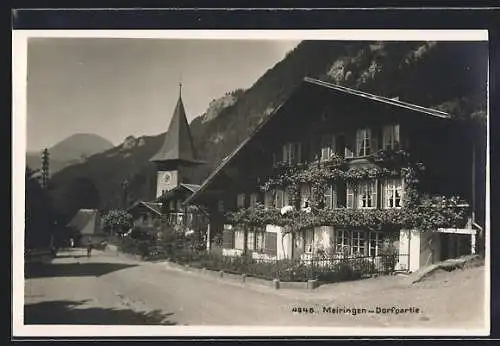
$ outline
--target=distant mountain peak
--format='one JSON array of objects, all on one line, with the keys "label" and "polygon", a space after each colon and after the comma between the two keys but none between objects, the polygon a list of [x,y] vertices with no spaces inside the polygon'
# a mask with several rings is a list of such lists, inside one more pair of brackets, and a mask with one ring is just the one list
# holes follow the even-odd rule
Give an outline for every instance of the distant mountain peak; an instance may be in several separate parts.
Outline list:
[{"label": "distant mountain peak", "polygon": [[[114,147],[114,144],[108,140],[98,135],[90,133],[75,133],[62,140],[51,147],[48,148],[50,160],[50,170],[52,174],[67,166],[72,164],[84,162],[89,157],[93,155],[110,149]],[[38,152],[31,152],[27,153],[27,165],[33,168],[39,167],[41,160],[41,150]]]},{"label": "distant mountain peak", "polygon": [[108,140],[98,135],[90,133],[75,133],[51,147],[49,150],[51,158],[58,160],[72,160],[81,158],[83,156],[90,156],[97,153],[102,152],[114,147],[114,144]]}]

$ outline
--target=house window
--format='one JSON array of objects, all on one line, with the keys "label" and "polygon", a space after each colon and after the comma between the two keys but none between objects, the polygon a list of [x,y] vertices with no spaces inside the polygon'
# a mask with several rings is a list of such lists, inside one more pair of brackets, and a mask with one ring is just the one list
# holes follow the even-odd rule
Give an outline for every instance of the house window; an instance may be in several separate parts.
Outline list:
[{"label": "house window", "polygon": [[390,179],[386,181],[384,195],[385,193],[385,208],[400,208],[402,205],[402,194],[403,196],[402,179]]},{"label": "house window", "polygon": [[305,231],[304,232],[304,252],[307,253],[312,253],[314,249],[314,229],[309,229]]},{"label": "house window", "polygon": [[284,163],[293,164],[300,162],[301,158],[301,143],[299,142],[289,142],[291,143],[286,143],[283,147],[283,161]]},{"label": "house window", "polygon": [[243,250],[244,244],[244,231],[240,229],[234,231],[234,248],[236,249]]},{"label": "house window", "polygon": [[259,252],[263,252],[265,248],[265,231],[256,231],[255,234],[255,250]]},{"label": "house window", "polygon": [[272,208],[273,206],[274,197],[273,195],[273,191],[266,191],[264,197],[264,204],[266,208]]},{"label": "house window", "polygon": [[353,209],[354,207],[354,187],[350,184],[348,183],[346,187],[346,207],[350,209]]},{"label": "house window", "polygon": [[399,124],[390,124],[392,125],[387,125],[383,127],[383,149],[396,149],[399,147],[400,139],[400,128]]},{"label": "house window", "polygon": [[248,231],[247,236],[247,249],[251,251],[263,252],[264,250],[264,246],[265,232],[261,231]]},{"label": "house window", "polygon": [[345,230],[337,230],[335,234],[336,236],[336,252],[342,254],[350,255],[350,241],[349,232]]},{"label": "house window", "polygon": [[356,137],[356,148],[357,156],[359,157],[366,156],[371,154],[371,130],[367,128],[363,129],[359,129],[357,132]]},{"label": "house window", "polygon": [[326,210],[327,209],[333,209],[337,207],[336,189],[335,188],[334,184],[328,184],[326,187],[324,195],[324,201]]},{"label": "house window", "polygon": [[376,180],[364,182],[359,184],[358,189],[358,208],[365,209],[376,208],[377,196],[377,191]]},{"label": "house window", "polygon": [[330,160],[332,156],[335,152],[335,136],[334,136],[330,134],[325,134],[321,136],[321,161],[326,161]]},{"label": "house window", "polygon": [[251,194],[250,195],[250,207],[255,207],[258,202],[258,195],[257,193],[253,193]]},{"label": "house window", "polygon": [[281,190],[281,189],[276,191],[275,200],[275,207],[277,208],[281,208],[288,205],[289,203],[289,199],[288,192],[285,190]]},{"label": "house window", "polygon": [[303,185],[302,184],[300,194],[301,192],[301,208],[305,208],[309,207],[309,203],[311,194],[310,186],[308,185]]},{"label": "house window", "polygon": [[354,255],[365,255],[366,245],[366,236],[365,238],[366,233],[363,231],[353,231],[351,232],[352,238],[351,245],[351,254]]},{"label": "house window", "polygon": [[255,248],[255,235],[254,231],[248,231],[247,234],[247,249],[253,251]]},{"label": "house window", "polygon": [[379,252],[383,245],[383,241],[384,241],[382,232],[371,231],[367,234],[369,234],[368,253],[368,255],[372,257],[380,255],[379,254]]},{"label": "house window", "polygon": [[246,208],[245,207],[245,194],[243,193],[241,193],[237,195],[237,208],[240,209]]}]

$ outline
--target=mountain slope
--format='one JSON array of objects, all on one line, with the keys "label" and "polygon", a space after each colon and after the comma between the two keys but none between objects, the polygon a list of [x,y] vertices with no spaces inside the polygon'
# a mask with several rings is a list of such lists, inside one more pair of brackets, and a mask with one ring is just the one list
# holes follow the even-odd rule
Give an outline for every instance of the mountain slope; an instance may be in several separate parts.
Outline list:
[{"label": "mountain slope", "polygon": [[[196,182],[202,182],[218,163],[249,135],[256,125],[282,103],[305,76],[321,79],[385,96],[395,97],[424,106],[440,108],[461,117],[484,116],[486,108],[487,43],[467,42],[355,42],[303,41],[280,62],[270,69],[249,89],[239,92],[237,99],[229,102],[215,102],[207,113],[193,120],[190,126],[197,151],[208,164],[199,169],[195,178]],[[143,146],[134,146],[126,152],[117,153],[120,147],[90,157],[87,162],[67,168],[54,176],[55,194],[78,175],[86,176],[93,180],[99,189],[103,206],[116,205],[122,196],[121,183],[126,177],[130,182],[128,193],[133,198],[151,198],[151,192],[154,187],[154,168],[147,161],[162,144],[162,136],[142,138]]]}]

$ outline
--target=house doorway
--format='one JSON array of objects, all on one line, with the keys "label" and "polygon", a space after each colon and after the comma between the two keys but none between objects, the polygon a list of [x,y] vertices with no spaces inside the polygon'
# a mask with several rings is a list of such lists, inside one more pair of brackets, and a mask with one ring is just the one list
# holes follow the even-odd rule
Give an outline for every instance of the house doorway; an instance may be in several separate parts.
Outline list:
[{"label": "house doorway", "polygon": [[305,231],[292,233],[292,258],[300,258],[303,254],[307,252],[306,249],[306,233],[310,234],[314,234],[312,229]]}]

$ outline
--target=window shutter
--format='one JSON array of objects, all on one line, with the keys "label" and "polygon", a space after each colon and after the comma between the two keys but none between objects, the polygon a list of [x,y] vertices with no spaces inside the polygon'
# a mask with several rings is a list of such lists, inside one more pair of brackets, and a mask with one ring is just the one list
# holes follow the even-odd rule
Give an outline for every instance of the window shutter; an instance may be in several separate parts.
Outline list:
[{"label": "window shutter", "polygon": [[330,138],[330,148],[329,159],[331,159],[333,154],[336,153],[337,150],[336,145],[336,137],[335,135],[331,135]]},{"label": "window shutter", "polygon": [[405,149],[410,149],[410,133],[408,129],[404,126],[399,126],[399,142],[400,148]]},{"label": "window shutter", "polygon": [[376,184],[375,189],[377,195],[376,195],[377,197],[375,201],[376,205],[374,206],[377,208],[382,208],[383,206],[383,180],[377,180],[375,184]]},{"label": "window shutter", "polygon": [[257,193],[253,193],[251,194],[250,195],[250,207],[255,207],[259,200],[259,194]]},{"label": "window shutter", "polygon": [[264,204],[266,208],[272,208],[273,206],[273,192],[271,191],[266,191],[264,195]]},{"label": "window shutter", "polygon": [[223,233],[223,248],[229,249],[233,249],[234,247],[234,232],[231,230],[224,230]]},{"label": "window shutter", "polygon": [[332,195],[331,199],[332,198],[331,208],[337,208],[337,188],[335,184],[332,184],[331,187]]},{"label": "window shutter", "polygon": [[380,180],[378,185],[379,197],[379,208],[384,209],[382,208],[386,208],[386,205],[385,200],[386,196],[387,180],[385,179],[381,180]]},{"label": "window shutter", "polygon": [[276,150],[276,151],[273,155],[274,159],[276,164],[281,163],[283,160],[283,148],[278,149],[280,150]]},{"label": "window shutter", "polygon": [[381,130],[379,127],[375,127],[368,131],[371,133],[371,143],[370,141],[371,149],[371,153],[372,153],[376,152],[379,148],[379,143],[381,135]]},{"label": "window shutter", "polygon": [[399,124],[395,124],[393,128],[394,128],[394,141],[396,150],[398,147],[399,149],[399,143],[401,142],[400,135],[400,128]]},{"label": "window shutter", "polygon": [[321,135],[321,154],[320,161],[325,161],[329,159],[329,149],[330,145],[329,140],[330,136],[326,134],[322,134],[324,135]]},{"label": "window shutter", "polygon": [[382,137],[382,144],[381,148],[383,149],[387,149],[390,146],[391,130],[392,132],[391,125],[385,125],[383,126]]},{"label": "window shutter", "polygon": [[310,152],[310,145],[309,140],[302,140],[301,145],[301,161],[306,162],[310,160],[309,154]]},{"label": "window shutter", "polygon": [[255,251],[255,241],[256,235],[254,230],[252,229],[247,231],[247,250],[253,251],[254,249]]},{"label": "window shutter", "polygon": [[319,145],[317,137],[313,137],[310,139],[309,152],[309,157],[310,161],[316,161],[318,158]]},{"label": "window shutter", "polygon": [[346,207],[346,183],[344,182],[340,182],[335,185],[336,191],[336,207]]},{"label": "window shutter", "polygon": [[351,184],[348,184],[346,190],[347,199],[346,204],[347,204],[347,208],[352,209],[354,209],[355,205],[354,190]]},{"label": "window shutter", "polygon": [[300,163],[302,159],[302,147],[301,142],[297,142],[296,145],[296,154],[295,163]]},{"label": "window shutter", "polygon": [[277,208],[282,208],[283,204],[283,199],[284,195],[283,190],[278,190],[276,191],[275,206]]},{"label": "window shutter", "polygon": [[305,202],[310,200],[310,189],[309,185],[301,185],[300,192],[300,208],[304,208],[305,206]]},{"label": "window shutter", "polygon": [[241,193],[237,195],[237,207],[238,209],[245,208],[245,194],[243,193]]},{"label": "window shutter", "polygon": [[246,208],[250,207],[251,199],[251,197],[249,193],[245,193],[247,194],[244,194],[244,208]]},{"label": "window shutter", "polygon": [[346,141],[345,146],[345,156],[346,158],[350,158],[354,157],[354,153],[356,149],[356,136],[355,132],[349,132],[351,133],[346,133],[345,140]]},{"label": "window shutter", "polygon": [[325,188],[324,197],[324,205],[326,209],[331,209],[333,206],[333,189],[331,184],[329,183],[328,183]]},{"label": "window shutter", "polygon": [[277,233],[269,232],[265,232],[265,242],[264,240],[265,248],[265,253],[272,256],[276,256],[277,254]]}]

